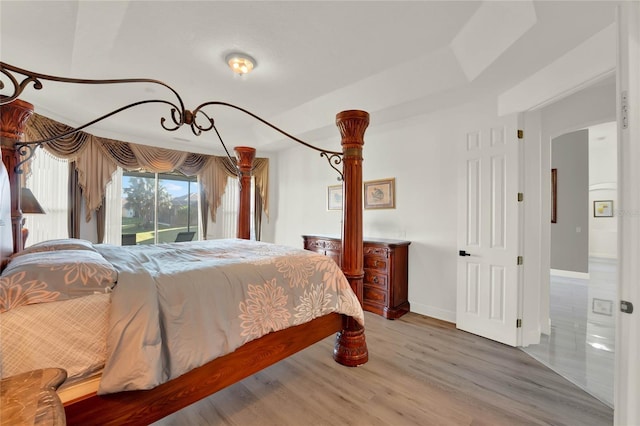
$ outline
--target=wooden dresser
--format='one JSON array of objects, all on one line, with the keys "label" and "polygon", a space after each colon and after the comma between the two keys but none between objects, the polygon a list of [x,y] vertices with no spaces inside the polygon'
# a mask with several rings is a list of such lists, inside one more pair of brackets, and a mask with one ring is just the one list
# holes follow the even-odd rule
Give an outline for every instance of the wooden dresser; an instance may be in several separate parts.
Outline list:
[{"label": "wooden dresser", "polygon": [[[410,308],[408,297],[408,248],[411,241],[406,241],[387,239],[374,239],[364,238],[364,263],[363,309],[381,315],[388,319],[396,319],[409,312]],[[341,266],[341,239],[336,237],[317,235],[303,235],[305,249],[317,252],[331,257],[337,264]]]}]

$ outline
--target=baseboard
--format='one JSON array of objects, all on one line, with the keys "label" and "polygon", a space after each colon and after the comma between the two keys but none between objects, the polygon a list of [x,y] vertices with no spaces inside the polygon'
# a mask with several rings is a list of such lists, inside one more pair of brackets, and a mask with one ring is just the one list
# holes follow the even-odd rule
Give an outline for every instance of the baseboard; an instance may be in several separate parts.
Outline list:
[{"label": "baseboard", "polygon": [[532,330],[525,333],[523,333],[522,339],[521,346],[524,347],[535,344],[539,344],[540,342],[541,331],[538,329],[534,330]]},{"label": "baseboard", "polygon": [[589,280],[589,273],[578,272],[574,271],[559,270],[555,269],[550,269],[550,274],[554,276],[569,278],[585,279]]},{"label": "baseboard", "polygon": [[412,312],[452,323],[456,324],[456,313],[452,311],[445,310],[431,306],[421,304],[410,301],[411,311]]},{"label": "baseboard", "polygon": [[615,264],[619,261],[618,260],[617,256],[610,255],[598,253],[594,253],[589,255],[589,262],[595,262],[602,263]]}]

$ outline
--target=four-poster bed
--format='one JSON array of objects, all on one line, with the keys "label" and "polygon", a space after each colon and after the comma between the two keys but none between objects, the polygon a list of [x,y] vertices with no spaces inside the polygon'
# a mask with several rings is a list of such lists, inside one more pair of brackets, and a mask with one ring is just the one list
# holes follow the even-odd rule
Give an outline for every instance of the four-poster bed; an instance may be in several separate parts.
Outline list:
[{"label": "four-poster bed", "polygon": [[[270,333],[242,345],[234,351],[148,390],[137,390],[99,395],[92,393],[66,403],[65,410],[69,424],[146,424],[161,418],[256,372],[332,334],[337,332],[334,359],[343,365],[356,366],[366,363],[368,356],[363,327],[354,317],[331,312],[299,325]],[[244,112],[300,143],[320,151],[333,168],[342,163],[344,198],[342,242],[342,273],[361,305],[363,282],[362,199],[362,158],[363,136],[368,123],[368,113],[351,109],[337,114],[336,122],[342,137],[342,153],[322,151],[284,132],[251,113],[235,106],[216,102],[202,104],[192,112],[184,108],[182,101],[176,92],[169,88],[178,97],[178,102],[158,101],[172,106],[171,117],[177,129],[184,124],[190,125],[195,134],[214,128],[213,122],[201,108],[208,105],[226,105]],[[22,215],[20,201],[19,167],[22,161],[21,156],[34,148],[22,142],[23,129],[33,110],[32,105],[17,98],[30,82],[37,90],[43,86],[40,80],[66,81],[72,83],[106,84],[141,81],[97,81],[66,79],[34,73],[4,64],[0,70],[13,84],[14,92],[0,101],[0,134],[3,163],[8,173],[8,186],[10,190],[12,246],[5,237],[0,244],[0,260],[5,261],[6,255],[22,252]],[[241,185],[238,238],[249,239],[249,190],[249,184],[255,149],[247,147],[236,147],[238,173]],[[196,124],[196,118],[199,114],[208,119],[209,127]],[[26,77],[20,84],[15,77],[15,73]],[[7,235],[8,218],[6,218],[2,235]],[[152,101],[142,101],[120,109],[124,109]],[[175,130],[166,126],[164,117],[160,123],[168,130]],[[153,83],[167,85],[153,80],[144,80]],[[94,120],[91,124],[116,112]],[[75,129],[84,129],[88,124]]]}]

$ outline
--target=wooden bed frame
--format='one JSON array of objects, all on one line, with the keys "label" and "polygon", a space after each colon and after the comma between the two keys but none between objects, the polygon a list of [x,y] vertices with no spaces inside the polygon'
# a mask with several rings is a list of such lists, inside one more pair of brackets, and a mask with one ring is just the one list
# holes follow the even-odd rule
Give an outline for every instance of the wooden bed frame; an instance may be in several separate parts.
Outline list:
[{"label": "wooden bed frame", "polygon": [[[122,392],[103,396],[92,394],[67,403],[65,409],[68,424],[148,424],[166,416],[251,375],[337,332],[333,356],[338,363],[348,366],[358,366],[367,362],[368,354],[363,327],[350,317],[332,314],[304,324],[269,334],[242,346],[232,353],[221,357],[151,390]],[[342,243],[342,270],[361,303],[363,292],[362,170],[362,151],[364,143],[364,134],[369,122],[369,113],[351,109],[337,114],[336,123],[341,134],[344,197]],[[13,253],[22,250],[22,218],[19,177],[16,173],[16,166],[19,162],[19,151],[15,144],[22,139],[25,125],[33,112],[33,106],[27,102],[17,99],[0,106],[0,144],[3,162],[8,170],[11,191],[12,230],[14,242]],[[237,147],[236,151],[241,180],[248,182],[240,188],[248,188],[255,149],[247,147]],[[250,226],[250,193],[241,189],[238,237],[248,239]]]}]

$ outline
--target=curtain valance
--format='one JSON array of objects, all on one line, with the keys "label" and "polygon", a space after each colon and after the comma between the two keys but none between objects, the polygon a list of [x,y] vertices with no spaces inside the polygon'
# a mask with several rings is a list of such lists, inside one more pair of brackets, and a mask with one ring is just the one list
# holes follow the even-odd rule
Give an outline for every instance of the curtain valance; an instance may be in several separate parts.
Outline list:
[{"label": "curtain valance", "polygon": [[[213,221],[225,190],[228,176],[236,176],[236,165],[227,157],[223,157],[192,153],[149,146],[99,137],[82,131],[45,144],[44,148],[54,156],[74,161],[79,175],[79,184],[82,189],[86,205],[86,220],[90,221],[91,213],[101,207],[106,187],[118,165],[126,170],[141,170],[160,173],[177,170],[188,176],[198,175]],[[36,141],[69,131],[71,127],[38,114],[33,114],[27,123],[25,130],[25,141]],[[268,219],[268,159],[258,157],[255,161],[254,174],[256,182],[256,189],[261,195],[263,202],[262,208]]]}]

